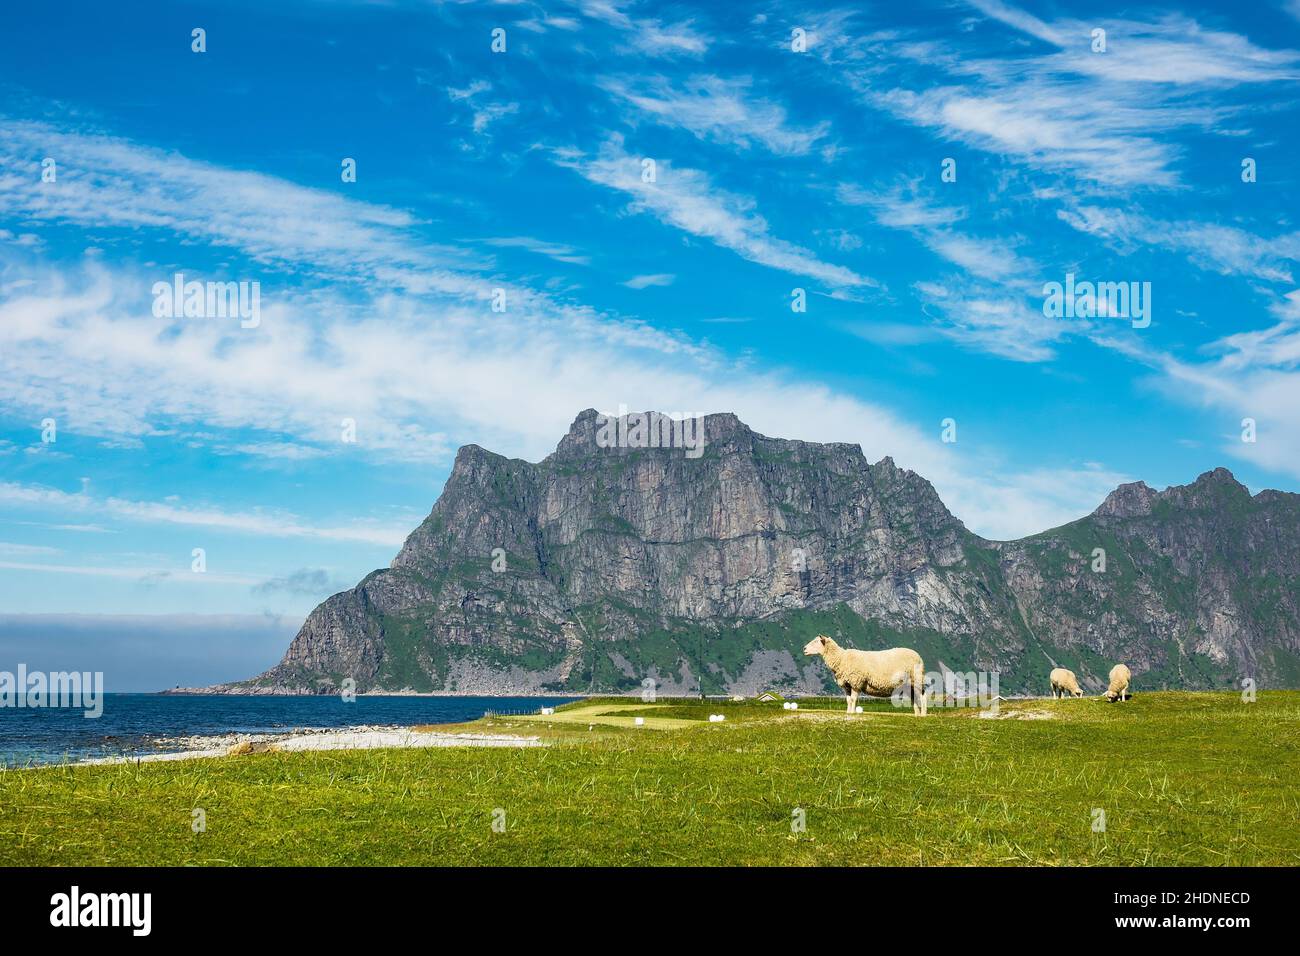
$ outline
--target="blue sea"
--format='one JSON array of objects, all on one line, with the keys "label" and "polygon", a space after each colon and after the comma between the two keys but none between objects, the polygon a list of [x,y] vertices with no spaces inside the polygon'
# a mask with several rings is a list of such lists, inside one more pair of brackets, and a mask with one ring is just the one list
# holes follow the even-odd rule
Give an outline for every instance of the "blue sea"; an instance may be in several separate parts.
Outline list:
[{"label": "blue sea", "polygon": [[489,711],[500,714],[537,712],[539,708],[573,701],[572,697],[454,697],[358,696],[351,704],[336,696],[227,696],[135,694],[105,694],[102,716],[88,719],[80,709],[0,707],[0,766],[20,767],[97,757],[157,753],[187,749],[174,738],[233,733],[283,733],[298,729],[337,728],[364,725],[403,726],[460,722],[479,718]]}]

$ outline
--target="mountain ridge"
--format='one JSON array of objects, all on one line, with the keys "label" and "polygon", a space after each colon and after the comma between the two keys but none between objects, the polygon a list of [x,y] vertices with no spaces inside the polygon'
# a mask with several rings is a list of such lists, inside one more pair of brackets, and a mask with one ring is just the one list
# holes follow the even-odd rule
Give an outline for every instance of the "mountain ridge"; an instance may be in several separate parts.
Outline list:
[{"label": "mountain ridge", "polygon": [[729,412],[699,417],[702,448],[609,446],[608,418],[587,408],[540,463],[507,458],[471,443],[460,448],[441,495],[389,565],[315,608],[277,666],[251,680],[211,689],[239,693],[335,693],[351,678],[357,690],[496,693],[629,691],[651,677],[662,692],[750,693],[770,686],[809,693],[827,689],[825,672],[799,657],[798,648],[818,629],[856,647],[915,646],[931,669],[998,671],[1004,693],[1041,692],[1051,666],[1071,666],[1090,690],[1101,686],[1111,663],[1123,659],[1137,680],[1186,687],[1227,686],[1245,678],[1300,685],[1300,495],[1266,490],[1253,495],[1223,467],[1158,492],[1141,481],[1120,485],[1083,518],[1024,538],[996,542],[975,534],[950,512],[928,480],[884,457],[872,465],[858,445],[768,438]]}]

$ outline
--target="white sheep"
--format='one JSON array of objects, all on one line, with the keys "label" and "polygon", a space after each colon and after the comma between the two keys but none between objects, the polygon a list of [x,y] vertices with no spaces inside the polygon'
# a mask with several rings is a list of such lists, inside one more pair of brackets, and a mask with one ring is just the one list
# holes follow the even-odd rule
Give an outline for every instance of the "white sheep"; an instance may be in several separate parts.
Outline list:
[{"label": "white sheep", "polygon": [[1114,666],[1111,670],[1109,676],[1109,686],[1104,695],[1106,699],[1112,702],[1117,700],[1124,701],[1131,697],[1129,690],[1132,675],[1129,668],[1122,663]]},{"label": "white sheep", "polygon": [[1053,698],[1061,698],[1068,694],[1076,698],[1084,696],[1084,692],[1079,686],[1075,675],[1072,671],[1065,668],[1058,667],[1051,671],[1049,677]]},{"label": "white sheep", "polygon": [[804,655],[820,655],[831,670],[837,683],[846,694],[847,712],[853,714],[857,706],[856,702],[859,692],[874,697],[888,697],[908,682],[914,715],[923,716],[927,713],[923,663],[919,653],[907,648],[897,648],[881,651],[866,651],[843,649],[831,638],[819,634],[804,647]]}]

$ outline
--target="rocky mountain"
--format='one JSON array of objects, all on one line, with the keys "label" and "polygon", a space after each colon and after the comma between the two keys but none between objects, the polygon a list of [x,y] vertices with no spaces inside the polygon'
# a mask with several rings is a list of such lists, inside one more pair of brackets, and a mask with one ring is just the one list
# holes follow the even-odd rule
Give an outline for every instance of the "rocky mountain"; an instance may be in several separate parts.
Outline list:
[{"label": "rocky mountain", "polygon": [[359,691],[437,690],[488,693],[629,691],[651,676],[662,694],[828,689],[826,669],[798,651],[818,631],[856,648],[915,647],[931,670],[998,671],[1001,693],[1047,692],[1046,675],[1054,665],[1071,667],[1089,691],[1100,689],[1113,662],[1129,663],[1138,689],[1230,687],[1249,675],[1263,686],[1300,686],[1300,495],[1267,490],[1253,496],[1223,468],[1159,493],[1140,482],[1119,487],[1088,517],[1028,538],[1000,543],[976,536],[948,511],[929,482],[887,458],[870,465],[858,446],[775,439],[757,434],[729,413],[704,417],[702,448],[636,447],[636,441],[610,443],[604,417],[589,409],[579,415],[552,455],[537,463],[504,458],[472,444],[461,448],[442,494],[391,564],[313,610],[278,666],[253,680],[213,690],[250,693],[334,693],[351,677]]}]

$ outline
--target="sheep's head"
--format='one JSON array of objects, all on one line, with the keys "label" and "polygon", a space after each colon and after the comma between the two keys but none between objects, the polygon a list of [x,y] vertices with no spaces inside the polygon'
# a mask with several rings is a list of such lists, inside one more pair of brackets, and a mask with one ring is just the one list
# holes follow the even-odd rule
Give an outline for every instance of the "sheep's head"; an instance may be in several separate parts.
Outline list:
[{"label": "sheep's head", "polygon": [[1078,698],[1082,698],[1084,695],[1084,691],[1076,686],[1076,689],[1072,692],[1074,697]]},{"label": "sheep's head", "polygon": [[1115,702],[1119,696],[1116,692],[1108,690],[1108,691],[1104,693],[1103,697],[1110,702]]},{"label": "sheep's head", "polygon": [[803,649],[803,653],[808,656],[818,656],[823,653],[827,645],[828,640],[825,636],[819,635],[808,642]]}]

